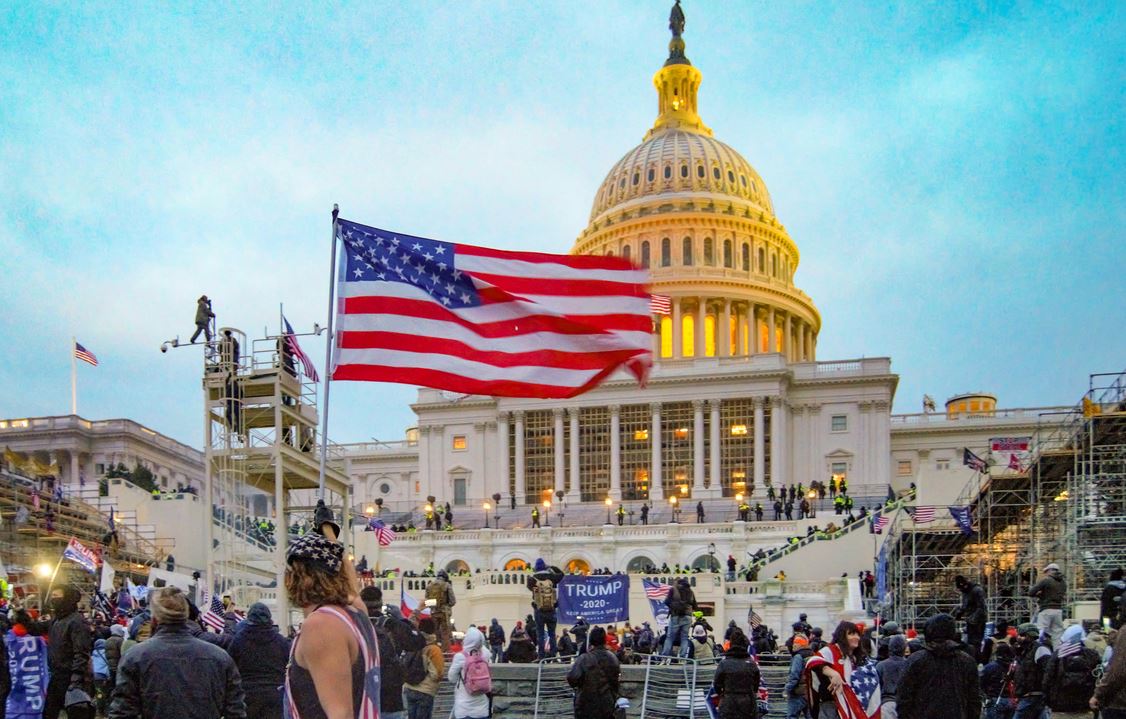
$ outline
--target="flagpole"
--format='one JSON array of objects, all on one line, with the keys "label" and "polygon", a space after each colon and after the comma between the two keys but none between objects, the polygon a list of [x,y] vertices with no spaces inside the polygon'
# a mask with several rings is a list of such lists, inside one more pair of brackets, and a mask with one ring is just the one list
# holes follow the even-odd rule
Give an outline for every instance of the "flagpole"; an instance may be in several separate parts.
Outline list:
[{"label": "flagpole", "polygon": [[72,408],[71,415],[77,415],[77,374],[76,341],[76,337],[72,336],[70,352],[72,363]]},{"label": "flagpole", "polygon": [[325,493],[325,483],[327,452],[327,433],[332,366],[331,367],[334,338],[333,327],[335,311],[335,292],[337,256],[337,235],[339,208],[338,204],[334,204],[332,212],[332,229],[330,275],[325,368],[322,409],[321,446],[319,469],[319,481],[318,498],[323,500]]}]

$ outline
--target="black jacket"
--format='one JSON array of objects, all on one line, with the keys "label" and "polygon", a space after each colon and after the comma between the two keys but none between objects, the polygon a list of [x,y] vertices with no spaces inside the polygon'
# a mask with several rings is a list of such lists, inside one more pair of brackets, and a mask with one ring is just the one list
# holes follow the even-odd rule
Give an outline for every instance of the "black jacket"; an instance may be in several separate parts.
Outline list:
[{"label": "black jacket", "polygon": [[123,656],[118,669],[117,680],[107,719],[246,719],[244,695],[238,670],[233,659],[220,648],[192,637],[184,624],[160,626],[151,638],[133,647]]},{"label": "black jacket", "polygon": [[[896,691],[897,711],[900,719],[978,719],[981,712],[981,704],[978,673],[975,661],[965,653],[959,650],[958,644],[952,640],[927,644],[925,649],[910,655]],[[935,697],[941,697],[943,701],[935,701]]]},{"label": "black jacket", "polygon": [[616,657],[604,647],[592,647],[591,650],[582,655],[575,661],[567,675],[568,684],[577,690],[574,702],[574,714],[577,719],[613,719],[620,686],[620,666]]},{"label": "black jacket", "polygon": [[70,674],[69,687],[85,687],[89,663],[92,650],[92,630],[83,617],[76,611],[71,611],[50,623],[47,634],[48,642],[48,664],[52,675]]},{"label": "black jacket", "polygon": [[1112,626],[1117,626],[1116,620],[1119,615],[1120,605],[1119,598],[1126,602],[1126,581],[1120,580],[1109,580],[1103,590],[1100,597],[1100,616],[1110,618]]},{"label": "black jacket", "polygon": [[986,599],[984,591],[979,584],[970,582],[965,590],[962,590],[961,603],[957,614],[970,626],[984,627],[987,621]]},{"label": "black jacket", "polygon": [[1054,655],[1049,659],[1045,668],[1043,687],[1048,706],[1055,711],[1085,713],[1088,709],[1088,701],[1094,693],[1096,683],[1095,670],[1101,664],[1101,658],[1096,651],[1083,647],[1076,653],[1060,658]]},{"label": "black jacket", "polygon": [[1014,681],[1016,697],[1022,697],[1041,694],[1046,669],[1052,653],[1035,641],[1028,641],[1022,647],[1018,648],[1017,668]]},{"label": "black jacket", "polygon": [[750,659],[747,650],[739,647],[732,647],[726,654],[717,667],[713,682],[716,691],[719,697],[719,714],[722,719],[755,719],[757,715],[757,697],[761,676],[758,666]]},{"label": "black jacket", "polygon": [[237,626],[227,651],[234,660],[239,672],[244,691],[249,696],[257,695],[278,696],[278,687],[283,686],[285,679],[285,669],[289,658],[290,640],[282,636],[273,625],[242,622]]},{"label": "black jacket", "polygon": [[1039,609],[1061,609],[1066,593],[1066,587],[1061,573],[1055,570],[1050,570],[1029,590],[1029,596],[1039,599]]}]

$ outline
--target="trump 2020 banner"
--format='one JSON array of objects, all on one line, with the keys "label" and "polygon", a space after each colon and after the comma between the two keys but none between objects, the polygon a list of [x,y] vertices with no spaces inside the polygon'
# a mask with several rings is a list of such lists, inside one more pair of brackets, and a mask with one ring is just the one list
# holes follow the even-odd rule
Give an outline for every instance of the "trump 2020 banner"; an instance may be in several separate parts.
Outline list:
[{"label": "trump 2020 banner", "polygon": [[628,575],[590,576],[567,575],[563,577],[558,588],[558,621],[564,623],[574,623],[580,616],[591,625],[621,622],[629,619],[629,590],[630,584]]},{"label": "trump 2020 banner", "polygon": [[19,635],[13,630],[4,638],[11,672],[11,687],[7,699],[7,719],[38,719],[43,716],[48,678],[46,643],[41,636]]}]

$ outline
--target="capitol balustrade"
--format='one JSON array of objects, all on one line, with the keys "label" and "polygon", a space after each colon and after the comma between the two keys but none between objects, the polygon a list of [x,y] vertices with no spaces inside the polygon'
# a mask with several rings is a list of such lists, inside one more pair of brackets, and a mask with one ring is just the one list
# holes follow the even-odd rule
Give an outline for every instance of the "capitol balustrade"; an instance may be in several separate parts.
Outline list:
[{"label": "capitol balustrade", "polygon": [[[99,437],[124,436],[135,438],[149,445],[156,446],[166,450],[189,463],[202,465],[203,456],[200,451],[149,429],[131,420],[123,419],[99,420],[93,421],[84,419],[76,415],[65,415],[31,418],[5,419],[0,420],[0,438],[33,433],[78,431],[92,434]],[[57,448],[44,446],[44,451]]]},{"label": "capitol balustrade", "polygon": [[1067,407],[1034,407],[1030,408],[1017,408],[997,409],[949,416],[944,412],[932,412],[899,414],[891,415],[889,423],[893,426],[908,426],[948,424],[965,424],[975,422],[985,423],[998,420],[1008,420],[1017,423],[1035,423],[1041,420],[1044,415],[1049,415],[1071,409]]}]

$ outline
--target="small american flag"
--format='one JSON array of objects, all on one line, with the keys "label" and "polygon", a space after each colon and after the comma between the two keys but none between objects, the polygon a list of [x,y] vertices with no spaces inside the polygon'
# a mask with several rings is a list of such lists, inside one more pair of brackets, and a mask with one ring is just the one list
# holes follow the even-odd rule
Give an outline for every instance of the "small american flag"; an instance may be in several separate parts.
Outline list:
[{"label": "small american flag", "polygon": [[891,523],[891,517],[882,514],[879,516],[874,518],[872,526],[873,526],[873,532],[879,534]]},{"label": "small american flag", "polygon": [[208,610],[199,616],[202,624],[218,633],[222,632],[225,626],[224,608],[218,596],[212,594],[211,601]]},{"label": "small american flag", "polygon": [[385,524],[380,518],[372,518],[369,522],[370,529],[375,532],[377,540],[380,546],[385,547],[390,545],[395,540],[395,532],[385,525]]},{"label": "small american flag", "polygon": [[964,448],[963,457],[963,464],[978,472],[985,472],[988,466],[985,460],[980,457],[967,448]]},{"label": "small american flag", "polygon": [[651,314],[666,315],[671,315],[671,298],[668,296],[653,294],[650,300],[650,310]]},{"label": "small american flag", "polygon": [[752,629],[756,628],[762,625],[763,621],[760,615],[751,607],[749,610],[749,623]]},{"label": "small american flag", "polygon": [[295,333],[287,318],[282,317],[285,328],[285,339],[286,345],[290,353],[300,361],[303,367],[305,375],[313,382],[319,382],[319,376],[312,361],[300,346]]},{"label": "small american flag", "polygon": [[670,592],[671,588],[669,585],[656,582],[648,579],[644,579],[643,584],[645,595],[648,599],[654,600],[662,600],[666,598]]},{"label": "small american flag", "polygon": [[512,397],[567,398],[587,392],[623,367],[643,382],[652,360],[652,318],[648,311],[647,273],[621,257],[548,254],[504,251],[404,235],[339,219],[337,225],[346,256],[340,266],[338,327],[331,379],[406,383],[457,392]]},{"label": "small american flag", "polygon": [[933,522],[936,516],[936,506],[917,506],[906,510],[912,515],[914,523],[919,524]]},{"label": "small american flag", "polygon": [[93,366],[98,366],[98,361],[95,355],[81,344],[76,341],[74,343],[74,357],[79,360],[83,361]]}]

